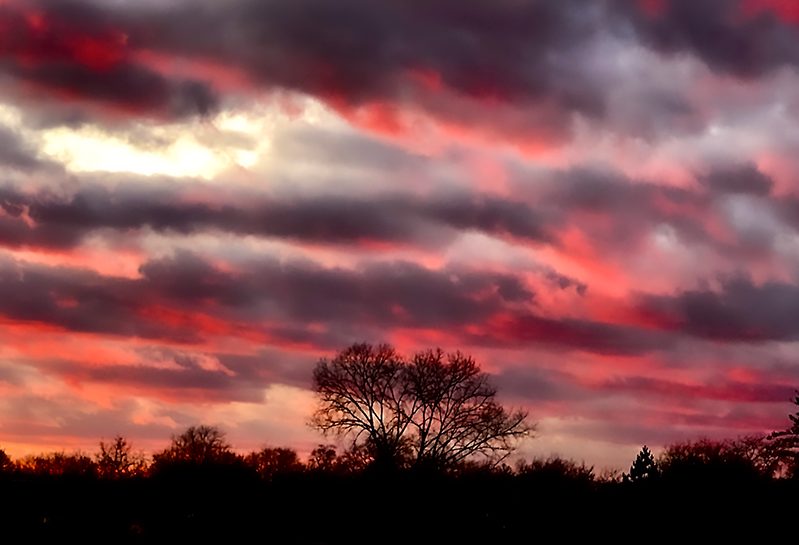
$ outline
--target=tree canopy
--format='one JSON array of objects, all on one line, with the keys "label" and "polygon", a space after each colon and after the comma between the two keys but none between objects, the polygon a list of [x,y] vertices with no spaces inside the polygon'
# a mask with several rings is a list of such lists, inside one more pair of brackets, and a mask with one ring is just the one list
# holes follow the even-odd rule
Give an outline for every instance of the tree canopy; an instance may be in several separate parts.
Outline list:
[{"label": "tree canopy", "polygon": [[237,456],[232,452],[231,445],[226,441],[224,432],[214,426],[199,425],[189,427],[182,433],[173,437],[170,446],[163,451],[154,455],[153,459],[155,466],[179,463],[197,465],[205,465],[223,463],[228,463]]},{"label": "tree canopy", "polygon": [[646,445],[644,445],[631,466],[627,478],[632,482],[638,482],[649,481],[655,478],[659,475],[658,467],[653,454]]},{"label": "tree canopy", "polygon": [[375,464],[395,467],[402,464],[439,469],[452,468],[469,458],[481,456],[494,463],[501,461],[513,451],[519,439],[529,436],[534,430],[525,411],[505,409],[496,399],[497,390],[472,357],[459,352],[445,353],[440,350],[425,350],[405,359],[390,345],[355,344],[339,352],[332,360],[320,359],[314,373],[313,386],[320,402],[312,421],[313,425],[325,432],[349,436],[355,445],[361,445],[369,451]]}]

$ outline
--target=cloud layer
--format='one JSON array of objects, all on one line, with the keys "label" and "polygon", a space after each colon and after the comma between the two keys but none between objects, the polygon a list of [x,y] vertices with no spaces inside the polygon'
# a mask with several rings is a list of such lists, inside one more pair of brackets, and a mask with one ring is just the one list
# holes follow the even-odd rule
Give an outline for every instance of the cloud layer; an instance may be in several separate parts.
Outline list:
[{"label": "cloud layer", "polygon": [[225,427],[242,447],[285,442],[307,451],[319,438],[304,426],[313,400],[307,388],[314,361],[354,341],[389,341],[408,351],[435,346],[472,352],[493,376],[507,402],[526,406],[541,423],[541,438],[525,449],[591,458],[583,444],[600,454],[591,463],[623,465],[642,443],[767,431],[780,427],[792,391],[799,382],[799,329],[792,320],[799,305],[799,196],[796,185],[799,101],[799,13],[787,3],[767,0],[382,1],[175,0],[170,2],[8,0],[0,3],[0,444],[17,453],[68,446],[91,448],[98,437],[123,431],[149,449],[180,427],[202,420]]}]

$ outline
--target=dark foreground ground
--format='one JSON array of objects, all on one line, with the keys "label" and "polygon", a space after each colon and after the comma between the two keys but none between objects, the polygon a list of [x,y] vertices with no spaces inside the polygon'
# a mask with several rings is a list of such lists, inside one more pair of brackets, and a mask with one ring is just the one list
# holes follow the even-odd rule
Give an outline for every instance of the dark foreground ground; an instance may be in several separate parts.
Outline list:
[{"label": "dark foreground ground", "polygon": [[332,475],[303,473],[279,476],[267,483],[235,468],[188,468],[153,477],[114,480],[69,476],[4,475],[0,477],[0,543],[268,543],[313,544],[403,543],[465,543],[678,542],[796,542],[799,535],[799,482],[765,479],[694,478],[640,483],[603,482],[552,475],[471,474],[454,477],[408,475]]}]

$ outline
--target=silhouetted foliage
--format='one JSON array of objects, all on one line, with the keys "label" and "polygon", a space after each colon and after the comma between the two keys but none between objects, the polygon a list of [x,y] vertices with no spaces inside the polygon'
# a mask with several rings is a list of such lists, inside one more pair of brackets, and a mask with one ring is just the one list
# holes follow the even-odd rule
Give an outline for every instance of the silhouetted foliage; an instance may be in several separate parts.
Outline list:
[{"label": "silhouetted foliage", "polygon": [[309,470],[319,472],[332,472],[336,470],[337,466],[337,452],[335,446],[331,445],[321,445],[321,444],[311,451],[308,461],[307,466]]},{"label": "silhouetted foliage", "polygon": [[791,421],[791,425],[788,430],[793,435],[799,436],[799,391],[797,391],[794,398],[793,402],[797,407],[797,411],[793,414],[789,415],[789,420]]},{"label": "silhouetted foliage", "polygon": [[592,466],[555,456],[544,459],[534,459],[528,462],[522,461],[517,465],[516,473],[523,480],[534,483],[538,486],[550,487],[558,485],[568,484],[585,487],[594,482],[595,478]]},{"label": "silhouetted foliage", "polygon": [[790,457],[786,457],[784,446],[780,441],[775,441],[772,437],[763,435],[749,435],[726,441],[729,449],[738,457],[747,460],[763,477],[782,477],[789,471]]},{"label": "silhouetted foliage", "polygon": [[16,463],[16,469],[22,472],[42,476],[93,477],[98,476],[98,469],[96,464],[90,457],[80,453],[69,454],[62,452],[55,452],[25,457]]},{"label": "silhouetted foliage", "polygon": [[629,474],[625,476],[628,480],[634,483],[647,481],[651,481],[659,476],[659,470],[657,464],[653,455],[646,445],[644,445],[631,466]]},{"label": "silhouetted foliage", "polygon": [[13,462],[11,459],[3,449],[0,449],[0,473],[4,473],[12,470],[14,466]]},{"label": "silhouetted foliage", "polygon": [[251,453],[245,457],[245,464],[254,469],[261,478],[267,480],[271,480],[280,475],[285,475],[300,472],[305,469],[297,454],[293,449],[264,447],[261,450]]},{"label": "silhouetted foliage", "polygon": [[773,442],[775,450],[777,450],[783,464],[784,473],[789,477],[799,479],[799,391],[796,392],[793,403],[797,408],[796,412],[789,415],[790,426],[786,429],[772,433],[769,437]]},{"label": "silhouetted foliage", "polygon": [[108,443],[100,440],[99,447],[99,451],[95,456],[99,475],[106,478],[120,478],[138,476],[142,476],[145,472],[147,468],[147,460],[143,453],[138,453],[134,452],[130,443],[120,435],[116,435],[112,441]]},{"label": "silhouetted foliage", "polygon": [[362,445],[352,445],[339,455],[335,445],[321,444],[314,449],[310,453],[307,464],[307,469],[312,472],[344,475],[361,473],[371,467],[373,460],[372,456],[368,448]]},{"label": "silhouetted foliage", "polygon": [[[6,535],[23,534],[32,542],[107,540],[115,542],[207,541],[246,542],[259,532],[280,542],[333,544],[370,543],[400,543],[436,541],[466,543],[521,543],[530,541],[531,519],[537,531],[557,534],[565,540],[599,538],[621,541],[617,524],[607,524],[622,513],[624,530],[631,536],[651,527],[654,512],[672,522],[659,528],[659,534],[678,538],[689,528],[712,528],[715,536],[733,519],[737,533],[744,523],[765,529],[764,522],[789,519],[799,482],[767,476],[774,460],[764,453],[770,443],[757,436],[727,441],[686,441],[667,447],[660,459],[665,471],[646,486],[626,486],[615,476],[597,479],[591,466],[556,457],[520,462],[516,469],[473,458],[444,473],[407,470],[383,474],[366,467],[371,458],[365,446],[338,454],[330,444],[315,448],[305,470],[292,449],[265,448],[241,460],[231,452],[221,433],[196,433],[196,429],[175,437],[168,450],[204,451],[191,445],[215,445],[208,454],[174,456],[170,459],[189,460],[137,479],[119,478],[116,472],[102,471],[88,456],[58,453],[27,457],[16,464],[20,469],[1,476],[0,521]],[[106,444],[106,452],[129,451],[126,440],[116,447]],[[386,533],[387,516],[405,520]],[[640,457],[650,467],[645,451]]]},{"label": "silhouetted foliage", "polygon": [[765,477],[757,463],[734,441],[715,441],[706,439],[695,441],[678,442],[667,446],[658,461],[663,477],[669,481],[684,483],[688,482],[719,486],[731,483],[750,481]]},{"label": "silhouetted foliage", "polygon": [[509,412],[496,401],[496,390],[472,358],[460,353],[446,354],[439,350],[420,352],[407,361],[388,345],[355,344],[342,351],[332,361],[321,359],[315,370],[313,383],[320,402],[312,423],[322,431],[351,436],[353,444],[367,448],[376,466],[399,468],[406,465],[436,469],[451,469],[472,456],[481,455],[498,464],[513,451],[516,440],[530,435],[534,428],[526,422],[527,413],[521,411]]},{"label": "silhouetted foliage", "polygon": [[346,449],[343,454],[337,457],[336,462],[336,467],[337,471],[347,474],[353,474],[362,472],[369,468],[373,461],[373,459],[367,447],[355,444]]},{"label": "silhouetted foliage", "polygon": [[182,434],[173,436],[170,446],[162,452],[154,454],[152,470],[157,473],[169,468],[190,467],[202,468],[202,467],[234,465],[239,460],[236,454],[232,451],[231,446],[226,440],[223,432],[216,427],[201,425],[188,427]]},{"label": "silhouetted foliage", "polygon": [[[303,465],[293,449],[266,447],[243,458],[234,453],[219,428],[194,426],[173,437],[170,446],[156,456],[152,472],[139,472],[144,461],[121,435],[101,445],[95,460],[83,454],[49,453],[11,461],[0,449],[0,520],[5,536],[23,535],[29,542],[92,542],[101,540],[125,543],[180,542],[249,542],[255,534],[281,542],[332,544],[438,542],[473,543],[529,543],[532,530],[568,541],[624,541],[651,530],[656,515],[669,523],[658,525],[658,538],[684,539],[687,531],[711,530],[714,541],[740,537],[743,528],[756,529],[764,542],[773,528],[790,530],[790,525],[773,523],[793,520],[799,480],[783,479],[794,452],[783,447],[793,428],[766,437],[755,435],[720,441],[704,439],[670,444],[656,460],[645,445],[631,466],[627,481],[647,483],[644,487],[625,484],[616,471],[596,478],[593,467],[555,456],[519,462],[515,469],[495,462],[503,456],[467,457],[443,471],[419,471],[419,424],[408,422],[400,454],[408,464],[386,473],[373,463],[377,449],[366,436],[339,455],[333,445],[319,445]],[[456,398],[458,389],[435,388],[441,370],[427,374],[432,386],[416,384],[402,391],[419,406],[435,407],[435,392],[446,391]],[[446,363],[440,352],[424,353],[420,369]],[[452,372],[452,382],[466,384],[461,374]],[[414,362],[401,363],[401,375]],[[473,391],[485,384],[477,379]],[[379,403],[371,408],[379,416]],[[459,364],[468,375],[469,365]],[[455,402],[453,411],[465,407]],[[621,525],[607,522],[621,518]]]},{"label": "silhouetted foliage", "polygon": [[165,450],[155,455],[155,460],[185,461],[198,464],[209,463],[228,460],[232,454],[231,447],[225,439],[224,433],[217,428],[203,425],[188,427],[181,435],[173,436],[171,445]]}]

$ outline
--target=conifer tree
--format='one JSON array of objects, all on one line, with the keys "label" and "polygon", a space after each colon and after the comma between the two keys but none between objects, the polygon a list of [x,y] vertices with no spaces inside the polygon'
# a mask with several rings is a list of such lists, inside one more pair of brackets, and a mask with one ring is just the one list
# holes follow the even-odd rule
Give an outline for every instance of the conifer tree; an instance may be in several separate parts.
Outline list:
[{"label": "conifer tree", "polygon": [[644,445],[632,465],[630,469],[629,475],[627,480],[634,482],[650,481],[657,477],[659,472],[656,462],[653,455],[646,445]]},{"label": "conifer tree", "polygon": [[785,430],[776,431],[769,435],[767,439],[772,441],[780,456],[785,474],[790,477],[795,478],[799,478],[799,390],[796,390],[793,402],[798,410],[793,414],[789,414],[791,425]]}]

